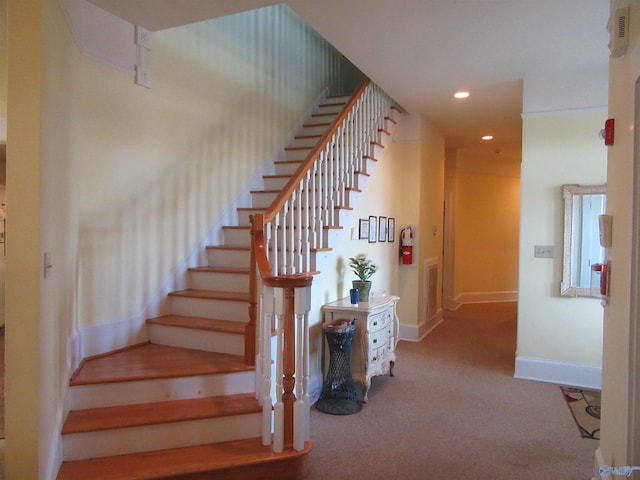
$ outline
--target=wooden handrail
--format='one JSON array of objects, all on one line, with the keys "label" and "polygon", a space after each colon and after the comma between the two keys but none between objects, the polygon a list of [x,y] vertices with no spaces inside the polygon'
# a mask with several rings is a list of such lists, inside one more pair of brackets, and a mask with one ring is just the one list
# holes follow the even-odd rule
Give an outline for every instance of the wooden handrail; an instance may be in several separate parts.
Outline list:
[{"label": "wooden handrail", "polygon": [[271,222],[290,197],[316,159],[326,146],[327,143],[335,133],[339,126],[362,95],[370,83],[369,79],[365,78],[361,83],[334,122],[330,128],[321,138],[305,159],[302,164],[289,180],[264,214],[264,222]]}]

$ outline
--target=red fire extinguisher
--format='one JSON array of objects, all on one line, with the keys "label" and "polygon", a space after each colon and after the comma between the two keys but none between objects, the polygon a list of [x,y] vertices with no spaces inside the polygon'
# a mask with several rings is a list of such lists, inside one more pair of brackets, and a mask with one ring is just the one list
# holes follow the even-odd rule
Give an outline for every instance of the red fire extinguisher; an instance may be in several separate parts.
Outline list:
[{"label": "red fire extinguisher", "polygon": [[413,262],[413,248],[412,244],[413,234],[411,227],[407,227],[402,229],[400,237],[401,239],[401,264],[407,265],[411,265]]}]

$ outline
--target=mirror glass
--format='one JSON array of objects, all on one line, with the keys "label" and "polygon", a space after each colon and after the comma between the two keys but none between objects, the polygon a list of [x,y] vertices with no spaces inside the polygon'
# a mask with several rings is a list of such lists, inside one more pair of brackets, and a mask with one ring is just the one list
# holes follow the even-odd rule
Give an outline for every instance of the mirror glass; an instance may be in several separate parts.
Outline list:
[{"label": "mirror glass", "polygon": [[587,186],[581,185],[563,185],[564,213],[563,277],[561,287],[561,296],[591,296],[590,290],[591,276],[591,264],[604,263],[605,253],[604,248],[600,246],[599,231],[599,215],[604,214],[606,207],[606,185]]}]

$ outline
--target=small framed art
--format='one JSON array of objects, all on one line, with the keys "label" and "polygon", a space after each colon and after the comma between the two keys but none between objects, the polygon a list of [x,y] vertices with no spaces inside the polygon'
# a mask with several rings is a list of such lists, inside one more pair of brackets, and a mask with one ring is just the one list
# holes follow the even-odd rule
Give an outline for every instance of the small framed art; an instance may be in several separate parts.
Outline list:
[{"label": "small framed art", "polygon": [[369,228],[368,235],[368,239],[369,243],[375,243],[377,240],[377,217],[375,216],[369,216],[368,227]]},{"label": "small framed art", "polygon": [[378,216],[378,242],[386,242],[387,236],[387,217],[382,216]]},{"label": "small framed art", "polygon": [[395,218],[389,217],[387,221],[387,241],[390,242],[394,242],[395,240]]},{"label": "small framed art", "polygon": [[361,239],[368,239],[369,235],[369,220],[367,219],[360,219],[359,222],[359,234],[358,238]]}]

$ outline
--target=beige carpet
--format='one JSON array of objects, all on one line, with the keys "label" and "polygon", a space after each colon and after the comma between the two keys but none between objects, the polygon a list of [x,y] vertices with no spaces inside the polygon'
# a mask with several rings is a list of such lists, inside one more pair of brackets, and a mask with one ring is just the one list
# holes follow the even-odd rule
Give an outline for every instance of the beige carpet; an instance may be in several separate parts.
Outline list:
[{"label": "beige carpet", "polygon": [[373,379],[368,402],[359,413],[347,416],[327,415],[312,408],[311,433],[314,446],[310,456],[310,480],[332,479],[475,480],[587,480],[591,478],[594,452],[598,445],[597,441],[581,438],[558,385],[513,379],[516,338],[516,304],[486,304],[465,307],[452,314],[420,343],[402,341],[398,344],[395,377],[377,377]]}]

